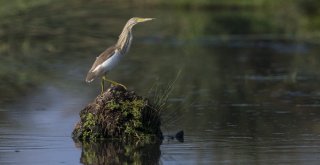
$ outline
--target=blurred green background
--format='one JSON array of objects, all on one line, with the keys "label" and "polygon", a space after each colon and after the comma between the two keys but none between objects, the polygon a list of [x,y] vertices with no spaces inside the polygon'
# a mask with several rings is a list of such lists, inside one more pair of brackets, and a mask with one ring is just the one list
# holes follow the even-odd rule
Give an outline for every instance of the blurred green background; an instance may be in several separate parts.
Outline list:
[{"label": "blurred green background", "polygon": [[9,1],[1,0],[0,5],[0,80],[1,101],[4,97],[15,96],[37,84],[50,80],[48,67],[53,67],[54,61],[64,52],[82,57],[82,54],[91,54],[96,50],[101,50],[107,45],[112,43],[119,33],[125,19],[135,15],[146,16],[150,13],[159,19],[151,29],[158,34],[153,35],[154,42],[160,40],[162,44],[197,43],[216,42],[223,43],[232,40],[295,40],[299,42],[306,42],[312,44],[319,44],[320,13],[320,0],[289,0],[285,1],[271,0],[228,0],[224,1],[216,0],[177,0],[173,1],[159,0],[132,0],[128,1],[100,0],[85,1],[81,0],[13,0]]}]

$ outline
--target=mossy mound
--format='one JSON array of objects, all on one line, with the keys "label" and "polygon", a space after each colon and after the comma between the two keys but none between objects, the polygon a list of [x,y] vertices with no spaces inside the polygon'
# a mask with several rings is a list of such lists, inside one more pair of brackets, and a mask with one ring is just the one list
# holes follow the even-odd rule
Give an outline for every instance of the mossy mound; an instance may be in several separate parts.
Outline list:
[{"label": "mossy mound", "polygon": [[113,86],[99,96],[91,103],[81,110],[80,115],[81,120],[78,122],[72,134],[75,139],[82,141],[94,141],[100,139],[110,139],[125,142],[141,142],[145,143],[152,142],[158,142],[162,140],[162,133],[160,127],[161,125],[159,112],[151,106],[148,100],[138,95],[133,91],[128,91],[121,86]]}]

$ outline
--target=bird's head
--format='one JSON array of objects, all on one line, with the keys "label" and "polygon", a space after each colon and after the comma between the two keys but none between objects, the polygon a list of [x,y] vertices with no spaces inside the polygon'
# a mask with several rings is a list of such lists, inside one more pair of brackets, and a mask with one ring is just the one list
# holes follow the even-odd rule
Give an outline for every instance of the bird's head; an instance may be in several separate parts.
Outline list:
[{"label": "bird's head", "polygon": [[143,22],[150,21],[156,18],[146,18],[134,17],[130,19],[127,23],[128,26],[131,27],[132,27],[137,24]]}]

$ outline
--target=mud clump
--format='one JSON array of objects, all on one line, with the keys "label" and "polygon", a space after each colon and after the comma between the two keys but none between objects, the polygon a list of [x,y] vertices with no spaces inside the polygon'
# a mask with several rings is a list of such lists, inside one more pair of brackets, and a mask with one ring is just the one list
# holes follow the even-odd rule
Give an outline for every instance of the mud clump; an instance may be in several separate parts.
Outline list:
[{"label": "mud clump", "polygon": [[84,108],[80,113],[80,120],[76,125],[72,133],[74,140],[81,141],[95,141],[99,139],[108,139],[123,142],[140,142],[145,143],[160,142],[163,138],[160,127],[161,123],[160,118],[160,113],[149,103],[148,99],[139,96],[133,91],[129,91],[121,86],[113,86],[99,96],[91,103]]}]

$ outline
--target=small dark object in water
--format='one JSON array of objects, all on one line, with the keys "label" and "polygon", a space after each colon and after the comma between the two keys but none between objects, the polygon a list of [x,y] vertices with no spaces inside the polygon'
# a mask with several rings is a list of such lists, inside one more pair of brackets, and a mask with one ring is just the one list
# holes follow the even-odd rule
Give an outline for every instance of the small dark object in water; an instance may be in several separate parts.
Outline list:
[{"label": "small dark object in water", "polygon": [[178,132],[177,132],[175,136],[176,139],[180,142],[184,142],[184,131],[182,130]]},{"label": "small dark object in water", "polygon": [[168,141],[176,139],[180,142],[184,142],[184,131],[182,130],[178,132],[177,132],[175,136],[171,135],[166,135],[165,138],[167,138]]}]

